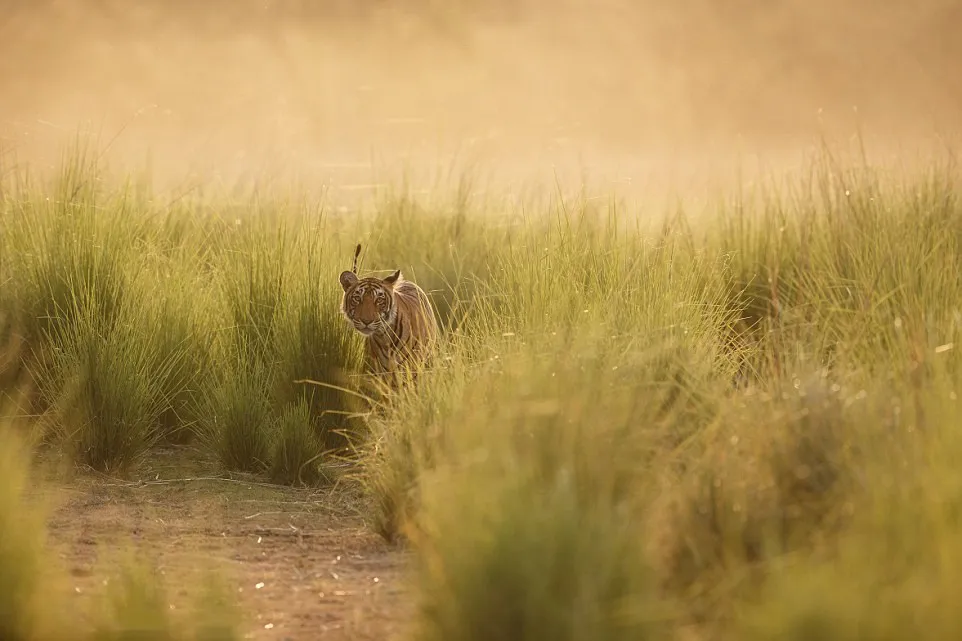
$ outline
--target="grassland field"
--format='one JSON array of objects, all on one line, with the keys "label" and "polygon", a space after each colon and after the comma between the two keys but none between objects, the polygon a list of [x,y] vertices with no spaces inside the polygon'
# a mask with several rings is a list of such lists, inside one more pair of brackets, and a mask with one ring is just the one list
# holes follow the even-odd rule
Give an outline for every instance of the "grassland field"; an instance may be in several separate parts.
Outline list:
[{"label": "grassland field", "polygon": [[[673,209],[645,216],[618,203],[547,193],[539,199],[472,197],[468,189],[418,196],[399,188],[382,192],[366,209],[339,210],[303,193],[268,190],[162,198],[143,183],[103,173],[92,153],[71,150],[56,175],[38,176],[17,168],[5,173],[0,193],[0,382],[4,399],[0,496],[0,637],[7,639],[411,639],[419,641],[692,639],[833,641],[961,638],[962,622],[954,591],[962,588],[962,361],[962,193],[955,164],[939,159],[909,176],[866,163],[841,163],[826,149],[786,184],[721,197],[702,212]],[[438,352],[413,387],[389,393],[365,376],[360,338],[341,317],[338,272],[349,268],[355,243],[362,242],[361,273],[401,272],[429,292],[443,333]]]}]

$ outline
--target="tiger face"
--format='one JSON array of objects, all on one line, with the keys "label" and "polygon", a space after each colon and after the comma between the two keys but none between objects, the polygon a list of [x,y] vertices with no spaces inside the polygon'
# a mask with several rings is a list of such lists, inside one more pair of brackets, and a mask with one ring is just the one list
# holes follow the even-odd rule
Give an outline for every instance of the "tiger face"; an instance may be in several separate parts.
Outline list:
[{"label": "tiger face", "polygon": [[394,286],[400,276],[399,270],[385,278],[369,277],[361,279],[353,272],[342,272],[339,279],[344,292],[341,310],[356,330],[364,336],[370,336],[383,333],[392,326],[396,315],[396,306]]}]

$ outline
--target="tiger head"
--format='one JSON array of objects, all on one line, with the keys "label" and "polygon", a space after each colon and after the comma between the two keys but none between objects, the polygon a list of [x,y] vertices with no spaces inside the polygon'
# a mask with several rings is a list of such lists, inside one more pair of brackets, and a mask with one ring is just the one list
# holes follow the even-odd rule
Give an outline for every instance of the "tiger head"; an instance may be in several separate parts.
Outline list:
[{"label": "tiger head", "polygon": [[375,277],[360,278],[352,271],[345,271],[340,274],[339,280],[344,292],[342,304],[342,312],[358,332],[365,336],[382,333],[393,324],[397,312],[394,288],[401,277],[400,269],[383,279]]}]

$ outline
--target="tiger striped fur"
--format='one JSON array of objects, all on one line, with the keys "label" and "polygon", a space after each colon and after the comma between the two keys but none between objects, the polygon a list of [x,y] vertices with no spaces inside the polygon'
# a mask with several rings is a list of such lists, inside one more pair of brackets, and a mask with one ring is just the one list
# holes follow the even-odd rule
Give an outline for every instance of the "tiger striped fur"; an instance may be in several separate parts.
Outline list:
[{"label": "tiger striped fur", "polygon": [[366,364],[372,373],[389,376],[395,384],[400,370],[424,363],[438,335],[438,328],[433,309],[424,291],[416,283],[404,279],[399,269],[385,278],[371,277],[359,278],[356,273],[356,260],[361,248],[357,245],[354,269],[340,273],[339,281],[343,289],[342,312],[357,332],[366,338]]}]

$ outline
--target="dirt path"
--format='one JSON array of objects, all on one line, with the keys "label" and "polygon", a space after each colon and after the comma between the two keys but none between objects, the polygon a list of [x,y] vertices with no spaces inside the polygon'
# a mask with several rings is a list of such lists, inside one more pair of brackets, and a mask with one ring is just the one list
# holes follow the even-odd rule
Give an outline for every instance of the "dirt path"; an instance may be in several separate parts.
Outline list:
[{"label": "dirt path", "polygon": [[200,596],[200,586],[194,581],[180,581],[198,569],[212,568],[236,591],[244,619],[240,629],[251,639],[391,639],[400,637],[409,618],[409,601],[402,587],[407,560],[404,553],[388,546],[364,528],[354,511],[351,499],[344,491],[309,492],[276,488],[250,482],[210,479],[208,474],[169,462],[144,468],[138,475],[140,482],[128,483],[85,477],[75,478],[61,487],[50,523],[51,544],[59,550],[78,602],[103,592],[110,576],[117,576],[111,567],[129,549],[162,572],[172,610],[184,607]]}]

